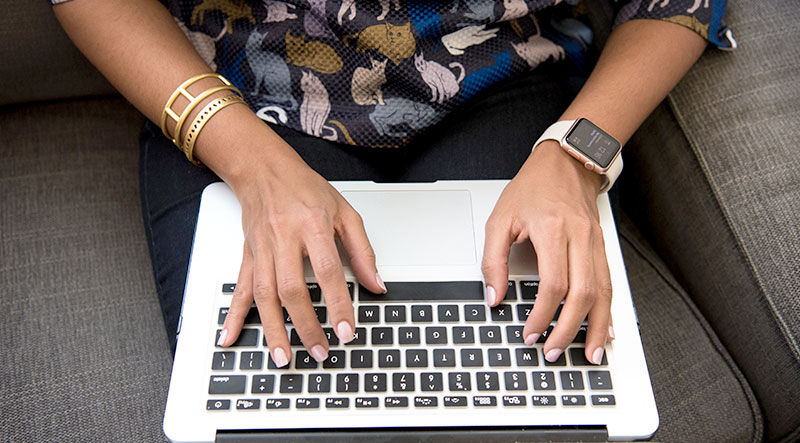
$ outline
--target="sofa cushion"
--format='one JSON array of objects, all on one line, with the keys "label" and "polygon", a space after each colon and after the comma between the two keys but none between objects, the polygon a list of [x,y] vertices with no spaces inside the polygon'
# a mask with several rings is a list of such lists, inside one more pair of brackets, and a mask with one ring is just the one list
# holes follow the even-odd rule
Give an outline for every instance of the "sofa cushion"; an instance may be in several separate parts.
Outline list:
[{"label": "sofa cushion", "polygon": [[0,370],[3,397],[0,418],[0,441],[162,441],[161,426],[171,364],[171,356],[154,287],[138,197],[137,140],[143,117],[119,98],[0,109],[0,231],[0,269],[2,317],[0,328],[7,356]]},{"label": "sofa cushion", "polygon": [[800,309],[798,259],[800,255],[800,159],[796,145],[800,135],[800,47],[800,10],[789,2],[772,0],[754,3],[731,2],[726,17],[741,45],[735,52],[708,51],[669,96],[672,110],[661,108],[648,120],[626,149],[626,170],[621,181],[625,204],[633,218],[708,319],[752,385],[765,414],[767,439],[795,441],[800,437],[800,347]]}]

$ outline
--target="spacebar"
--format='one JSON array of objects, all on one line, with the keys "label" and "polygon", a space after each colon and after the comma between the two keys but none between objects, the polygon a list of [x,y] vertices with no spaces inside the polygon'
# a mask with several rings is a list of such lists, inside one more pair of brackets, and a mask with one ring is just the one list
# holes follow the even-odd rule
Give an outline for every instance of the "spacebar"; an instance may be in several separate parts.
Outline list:
[{"label": "spacebar", "polygon": [[362,286],[359,287],[359,302],[366,302],[429,301],[463,300],[484,300],[483,283],[480,281],[450,281],[448,282],[386,282],[387,294],[374,294]]}]

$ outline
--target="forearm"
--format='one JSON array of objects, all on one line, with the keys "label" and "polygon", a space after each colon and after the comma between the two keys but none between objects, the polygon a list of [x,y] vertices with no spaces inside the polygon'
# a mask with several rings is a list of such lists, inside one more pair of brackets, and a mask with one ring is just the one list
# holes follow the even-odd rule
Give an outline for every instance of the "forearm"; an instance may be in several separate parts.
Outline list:
[{"label": "forearm", "polygon": [[624,144],[633,134],[645,119],[666,96],[700,56],[707,44],[705,40],[692,31],[680,25],[654,20],[633,20],[622,25],[613,31],[595,68],[583,88],[562,116],[562,121],[586,117]]}]

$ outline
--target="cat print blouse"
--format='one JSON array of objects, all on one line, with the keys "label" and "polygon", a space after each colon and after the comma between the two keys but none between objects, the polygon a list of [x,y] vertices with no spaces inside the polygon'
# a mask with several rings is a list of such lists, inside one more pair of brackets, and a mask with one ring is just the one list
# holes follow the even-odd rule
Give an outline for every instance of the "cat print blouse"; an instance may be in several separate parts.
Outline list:
[{"label": "cat print blouse", "polygon": [[[581,70],[586,37],[577,21],[585,17],[587,8],[577,0],[458,0],[436,1],[412,0],[283,0],[161,0],[209,66],[235,84],[243,93],[248,104],[261,119],[333,141],[355,145],[378,147],[400,147],[442,119],[447,113],[493,85],[546,64],[571,63],[572,68]],[[720,40],[725,0],[633,0],[616,3],[616,25],[632,19],[660,19],[684,25],[720,47],[727,45]]]}]

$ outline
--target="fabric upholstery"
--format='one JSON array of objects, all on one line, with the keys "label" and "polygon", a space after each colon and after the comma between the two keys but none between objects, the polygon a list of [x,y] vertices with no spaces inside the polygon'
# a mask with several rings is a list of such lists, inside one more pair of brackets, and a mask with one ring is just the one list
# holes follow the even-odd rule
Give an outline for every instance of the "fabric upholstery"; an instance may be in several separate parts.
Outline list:
[{"label": "fabric upholstery", "polygon": [[623,255],[640,324],[640,330],[660,417],[660,427],[652,440],[668,442],[760,442],[763,436],[763,422],[754,394],[730,356],[688,296],[627,217],[623,216],[621,220],[617,220]]},{"label": "fabric upholstery", "polygon": [[47,2],[37,0],[22,2],[11,0],[0,0],[0,50],[3,60],[0,64],[0,78],[3,82],[3,86],[0,90],[0,105],[114,93],[113,89],[104,78],[100,75],[74,46],[56,20],[51,7]]},{"label": "fabric upholstery", "polygon": [[0,109],[0,234],[0,303],[4,308],[0,324],[5,360],[0,369],[0,441],[28,442],[101,441],[159,441],[162,437],[161,425],[171,364],[171,357],[154,288],[138,199],[137,136],[143,118],[120,98]]}]

